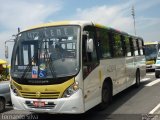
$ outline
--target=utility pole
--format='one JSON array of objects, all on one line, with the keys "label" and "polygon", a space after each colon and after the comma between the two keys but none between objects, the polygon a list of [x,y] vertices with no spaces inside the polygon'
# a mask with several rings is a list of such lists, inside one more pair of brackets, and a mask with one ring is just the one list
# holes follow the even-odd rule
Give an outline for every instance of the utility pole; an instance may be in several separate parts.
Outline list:
[{"label": "utility pole", "polygon": [[131,10],[131,14],[133,17],[134,30],[135,35],[136,35],[136,31],[135,22],[135,12],[134,5],[133,5]]}]

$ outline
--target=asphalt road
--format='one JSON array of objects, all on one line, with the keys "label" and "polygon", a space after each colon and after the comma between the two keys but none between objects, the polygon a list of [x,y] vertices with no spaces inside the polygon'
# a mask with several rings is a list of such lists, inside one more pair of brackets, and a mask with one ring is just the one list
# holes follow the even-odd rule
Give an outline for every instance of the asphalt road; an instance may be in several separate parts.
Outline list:
[{"label": "asphalt road", "polygon": [[16,120],[50,120],[48,119],[55,120],[160,120],[160,79],[156,79],[154,75],[154,72],[148,72],[146,78],[142,80],[141,84],[142,85],[138,88],[131,87],[120,93],[115,96],[114,96],[112,104],[105,110],[103,111],[98,111],[94,108],[90,110],[84,114],[78,115],[61,115],[41,114],[34,114],[29,112],[23,111],[19,111],[13,110],[11,106],[7,106],[7,108],[5,112],[0,115],[0,119],[5,120],[13,119]]}]

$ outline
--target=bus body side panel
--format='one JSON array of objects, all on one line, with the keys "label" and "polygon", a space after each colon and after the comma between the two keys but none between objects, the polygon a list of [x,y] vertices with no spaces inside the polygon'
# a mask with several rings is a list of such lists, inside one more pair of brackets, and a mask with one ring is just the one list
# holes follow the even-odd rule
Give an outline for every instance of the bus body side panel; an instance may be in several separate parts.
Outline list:
[{"label": "bus body side panel", "polygon": [[141,79],[145,77],[146,73],[146,67],[145,60],[145,56],[136,56],[135,59],[135,66],[136,70],[138,67],[140,70],[140,75]]},{"label": "bus body side panel", "polygon": [[117,89],[116,74],[116,69],[115,65],[112,61],[112,59],[108,59],[106,60],[105,58],[104,60],[100,60],[100,64],[102,67],[102,79],[101,86],[102,86],[104,81],[106,78],[110,78],[112,81],[113,87],[112,85],[113,90],[113,94],[117,93],[118,89]]},{"label": "bus body side panel", "polygon": [[[100,64],[101,64],[103,73],[102,76],[103,76],[102,79],[105,80],[107,78],[111,78],[113,86],[112,85],[113,89],[113,95],[114,95],[118,93],[126,88],[126,83],[125,68],[125,59],[123,58],[116,58],[114,59],[109,59],[101,60]],[[103,82],[102,80],[102,84],[103,86]]]},{"label": "bus body side panel", "polygon": [[99,66],[97,66],[94,70],[90,72],[88,76],[84,79],[84,95],[85,111],[86,111],[90,109],[101,102],[101,67]]},{"label": "bus body side panel", "polygon": [[135,67],[134,58],[135,60],[134,56],[132,57],[127,57],[125,58],[126,62],[126,75],[127,87],[129,87],[134,84],[135,84],[136,80],[135,82]]}]

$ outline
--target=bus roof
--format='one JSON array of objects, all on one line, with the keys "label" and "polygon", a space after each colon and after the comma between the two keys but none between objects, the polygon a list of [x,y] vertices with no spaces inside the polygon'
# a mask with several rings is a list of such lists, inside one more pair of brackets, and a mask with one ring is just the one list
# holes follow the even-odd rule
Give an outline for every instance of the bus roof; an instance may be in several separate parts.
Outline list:
[{"label": "bus roof", "polygon": [[99,28],[103,28],[107,29],[109,27],[99,24],[95,23],[94,25]]},{"label": "bus roof", "polygon": [[[95,27],[107,29],[113,29],[111,28],[110,28],[101,24],[94,23],[91,21],[86,21],[79,20],[75,21],[60,21],[54,22],[44,23],[30,27],[23,31],[25,31],[39,28],[48,27],[54,26],[65,25],[81,25],[79,26],[86,25],[94,25]],[[114,30],[116,31],[115,28]]]},{"label": "bus roof", "polygon": [[44,23],[39,25],[33,26],[23,31],[25,31],[39,28],[48,27],[54,26],[65,25],[83,25],[88,24],[89,25],[93,23],[90,21],[57,21],[59,22],[54,22]]},{"label": "bus roof", "polygon": [[144,46],[145,45],[157,44],[160,42],[156,41],[153,41],[155,42],[144,42]]},{"label": "bus roof", "polygon": [[132,36],[130,37],[134,37],[138,38],[136,37],[141,38],[137,36],[133,36],[127,33],[113,28],[105,26],[100,24],[94,23],[91,21],[87,21],[77,20],[75,21],[61,21],[55,22],[43,23],[39,25],[33,26],[25,30],[21,31],[22,32],[29,30],[40,28],[47,27],[55,26],[64,25],[78,25],[82,26],[87,25],[94,25],[95,27],[107,29],[113,32],[122,33],[122,34],[128,36],[128,37]]}]

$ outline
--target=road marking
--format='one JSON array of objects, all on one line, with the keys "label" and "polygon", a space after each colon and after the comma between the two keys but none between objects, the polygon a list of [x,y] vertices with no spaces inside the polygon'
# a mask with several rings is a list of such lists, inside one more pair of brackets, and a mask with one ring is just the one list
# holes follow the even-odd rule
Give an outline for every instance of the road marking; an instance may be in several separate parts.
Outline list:
[{"label": "road marking", "polygon": [[160,108],[160,102],[153,110],[148,113],[150,114],[154,114],[154,112]]},{"label": "road marking", "polygon": [[160,79],[158,79],[154,80],[154,81],[147,84],[144,86],[152,86],[160,82]]},{"label": "road marking", "polygon": [[145,75],[155,75],[154,71],[153,73],[148,73]]},{"label": "road marking", "polygon": [[151,79],[152,78],[143,78],[145,79],[141,79],[141,82],[147,81]]}]

